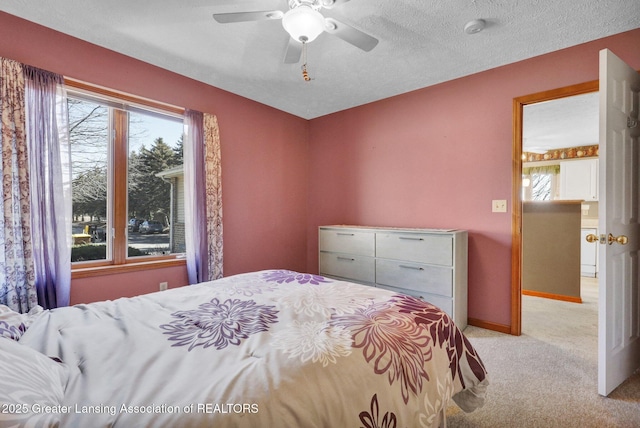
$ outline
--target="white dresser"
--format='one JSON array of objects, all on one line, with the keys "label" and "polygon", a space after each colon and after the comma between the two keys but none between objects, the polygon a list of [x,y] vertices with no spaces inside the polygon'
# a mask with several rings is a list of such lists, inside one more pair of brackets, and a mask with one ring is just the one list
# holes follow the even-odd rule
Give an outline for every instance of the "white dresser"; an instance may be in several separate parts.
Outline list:
[{"label": "white dresser", "polygon": [[323,275],[379,287],[419,297],[439,307],[449,314],[459,328],[464,329],[467,324],[467,266],[468,233],[462,230],[415,229],[345,226],[319,226],[319,273]]}]

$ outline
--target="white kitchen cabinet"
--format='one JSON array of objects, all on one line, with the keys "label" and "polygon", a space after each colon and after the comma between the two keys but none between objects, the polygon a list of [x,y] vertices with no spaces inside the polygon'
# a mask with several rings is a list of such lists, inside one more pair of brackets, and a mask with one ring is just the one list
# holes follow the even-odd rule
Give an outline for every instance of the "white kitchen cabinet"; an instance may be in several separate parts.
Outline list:
[{"label": "white kitchen cabinet", "polygon": [[567,200],[573,200],[598,201],[598,158],[593,159],[585,159],[566,161],[560,162],[560,199]]},{"label": "white kitchen cabinet", "polygon": [[348,226],[320,226],[319,231],[319,274],[383,288],[417,297],[436,305],[447,313],[462,330],[467,326],[467,306],[468,236],[467,231],[457,230],[385,228]]}]

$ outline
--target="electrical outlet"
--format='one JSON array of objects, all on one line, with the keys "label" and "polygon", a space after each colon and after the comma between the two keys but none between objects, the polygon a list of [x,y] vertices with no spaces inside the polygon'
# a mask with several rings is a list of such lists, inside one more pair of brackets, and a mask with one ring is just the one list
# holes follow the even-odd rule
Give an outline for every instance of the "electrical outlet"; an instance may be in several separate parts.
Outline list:
[{"label": "electrical outlet", "polygon": [[507,211],[507,201],[505,200],[492,200],[492,212],[502,212],[506,213]]},{"label": "electrical outlet", "polygon": [[164,291],[168,289],[168,282],[160,282],[159,285],[159,289],[160,291]]}]

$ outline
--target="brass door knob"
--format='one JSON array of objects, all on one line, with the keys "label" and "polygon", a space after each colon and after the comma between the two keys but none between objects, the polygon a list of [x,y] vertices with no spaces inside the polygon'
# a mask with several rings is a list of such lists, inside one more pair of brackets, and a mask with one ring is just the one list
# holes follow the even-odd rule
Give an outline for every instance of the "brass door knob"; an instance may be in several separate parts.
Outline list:
[{"label": "brass door knob", "polygon": [[599,238],[597,235],[593,234],[588,234],[585,238],[587,242],[591,243],[595,243],[599,242]]},{"label": "brass door knob", "polygon": [[624,235],[619,235],[621,236],[616,237],[609,233],[607,238],[609,246],[615,242],[622,245],[626,245],[628,242],[628,237]]}]

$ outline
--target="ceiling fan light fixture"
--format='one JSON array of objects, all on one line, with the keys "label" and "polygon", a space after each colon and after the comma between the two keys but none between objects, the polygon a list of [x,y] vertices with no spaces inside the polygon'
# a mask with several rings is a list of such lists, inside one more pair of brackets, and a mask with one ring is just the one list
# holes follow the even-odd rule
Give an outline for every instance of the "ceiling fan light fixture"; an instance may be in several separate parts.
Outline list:
[{"label": "ceiling fan light fixture", "polygon": [[286,12],[282,20],[283,27],[290,35],[293,39],[299,42],[310,42],[317,38],[324,30],[325,22],[322,14],[308,6],[301,5]]}]

